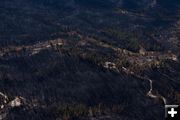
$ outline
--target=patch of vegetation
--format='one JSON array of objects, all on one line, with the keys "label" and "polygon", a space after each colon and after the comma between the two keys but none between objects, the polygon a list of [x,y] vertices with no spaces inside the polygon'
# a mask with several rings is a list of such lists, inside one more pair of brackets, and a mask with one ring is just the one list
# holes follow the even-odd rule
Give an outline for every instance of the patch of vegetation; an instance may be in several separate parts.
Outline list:
[{"label": "patch of vegetation", "polygon": [[111,38],[116,40],[118,44],[119,42],[122,48],[125,48],[129,50],[137,52],[138,51],[140,47],[138,46],[140,45],[139,41],[137,37],[134,33],[129,32],[125,32],[114,28],[115,29],[109,29],[105,31],[105,35],[109,36]]}]

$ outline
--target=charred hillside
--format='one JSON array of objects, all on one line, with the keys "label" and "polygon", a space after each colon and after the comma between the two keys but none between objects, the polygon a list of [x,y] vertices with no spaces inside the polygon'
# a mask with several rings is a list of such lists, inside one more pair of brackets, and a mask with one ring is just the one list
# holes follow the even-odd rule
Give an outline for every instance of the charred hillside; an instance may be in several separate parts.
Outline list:
[{"label": "charred hillside", "polygon": [[17,120],[45,120],[89,120],[93,119],[102,120],[120,120],[124,119],[129,120],[164,120],[164,104],[180,104],[180,70],[179,55],[180,46],[179,42],[180,24],[179,20],[180,10],[180,2],[177,0],[140,0],[138,1],[132,0],[69,0],[8,0],[4,1],[0,1],[0,119]]},{"label": "charred hillside", "polygon": [[[163,111],[161,106],[157,102],[153,102],[153,100],[149,99],[146,95],[149,89],[149,83],[145,81],[129,76],[123,73],[120,74],[114,71],[110,71],[101,67],[99,67],[90,62],[85,61],[76,57],[77,56],[60,55],[51,51],[43,51],[35,56],[29,57],[22,57],[14,58],[7,60],[1,60],[1,90],[12,99],[15,96],[20,96],[25,99],[22,108],[15,109],[13,108],[9,108],[9,119],[22,119],[26,118],[33,119],[45,119],[47,115],[47,119],[53,119],[65,117],[69,117],[86,118],[90,118],[94,116],[105,116],[112,115],[116,112],[115,118],[117,117],[129,119],[133,118],[138,119],[143,118],[138,116],[144,116],[143,119],[154,118],[154,115],[160,119],[163,117]],[[78,111],[84,110],[85,113],[76,115],[76,111],[70,110],[69,113],[65,113],[66,108],[64,108],[64,105],[68,107],[69,106],[75,106]],[[94,110],[93,116],[89,115],[89,111],[90,107],[91,107],[100,111],[97,114]],[[134,113],[134,111],[137,107],[139,111],[146,111],[147,115],[145,116],[141,113],[137,112]],[[156,112],[153,113],[148,110],[152,109]],[[128,115],[129,112],[133,112],[134,114]],[[82,105],[82,108],[77,106]],[[99,108],[98,107],[99,105],[103,105]],[[26,111],[22,111],[23,108]],[[33,118],[30,116],[34,116]]]}]

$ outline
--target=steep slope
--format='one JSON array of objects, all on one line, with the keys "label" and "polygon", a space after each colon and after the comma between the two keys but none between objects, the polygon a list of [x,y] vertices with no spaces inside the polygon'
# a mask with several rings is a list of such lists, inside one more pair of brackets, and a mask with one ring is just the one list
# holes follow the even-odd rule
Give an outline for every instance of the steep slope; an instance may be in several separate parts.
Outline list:
[{"label": "steep slope", "polygon": [[180,91],[179,86],[180,75],[179,62],[179,28],[180,4],[179,0],[81,0],[6,0],[0,2],[0,118],[5,118],[11,120],[37,120],[41,119],[52,120],[56,119],[71,120],[85,120],[98,119],[119,120],[123,119],[132,120],[164,120],[164,104],[179,104],[179,95]]},{"label": "steep slope", "polygon": [[[44,51],[34,56],[30,57],[15,58],[7,60],[1,60],[0,70],[4,70],[1,73],[1,91],[4,91],[7,95],[12,97],[16,96],[20,96],[24,98],[27,102],[21,108],[17,109],[9,109],[9,119],[18,119],[20,120],[25,118],[28,119],[46,119],[54,119],[57,117],[61,117],[62,113],[58,110],[60,110],[63,104],[80,104],[84,105],[88,107],[94,107],[102,104],[105,108],[109,106],[114,106],[115,111],[111,110],[107,113],[98,113],[97,117],[100,116],[104,116],[114,114],[114,112],[117,112],[116,116],[122,118],[138,120],[139,119],[150,119],[159,118],[159,120],[163,118],[163,111],[162,107],[157,104],[159,103],[154,103],[153,100],[149,99],[146,95],[149,86],[147,81],[139,80],[129,76],[110,71],[78,58],[65,55],[59,55],[50,51]],[[106,109],[100,108],[102,111],[106,112]],[[146,111],[146,115],[139,111]],[[59,115],[54,115],[54,113],[59,113]],[[83,117],[88,118],[88,114]],[[25,108],[25,111],[22,111],[22,108]],[[154,109],[153,113],[150,109]],[[37,112],[29,112],[33,110]],[[115,108],[119,106],[121,108]],[[42,116],[43,113],[46,116]],[[33,118],[30,116],[34,116]]]}]

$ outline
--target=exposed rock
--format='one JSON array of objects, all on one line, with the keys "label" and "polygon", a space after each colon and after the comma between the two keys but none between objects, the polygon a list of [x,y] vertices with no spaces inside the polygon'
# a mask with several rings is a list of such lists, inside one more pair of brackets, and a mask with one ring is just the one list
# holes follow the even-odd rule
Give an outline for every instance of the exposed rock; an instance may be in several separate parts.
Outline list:
[{"label": "exposed rock", "polygon": [[22,100],[18,97],[17,96],[14,100],[9,103],[10,106],[14,108],[15,107],[20,107],[22,104]]},{"label": "exposed rock", "polygon": [[116,69],[116,64],[111,62],[105,62],[105,63],[104,67],[110,69]]}]

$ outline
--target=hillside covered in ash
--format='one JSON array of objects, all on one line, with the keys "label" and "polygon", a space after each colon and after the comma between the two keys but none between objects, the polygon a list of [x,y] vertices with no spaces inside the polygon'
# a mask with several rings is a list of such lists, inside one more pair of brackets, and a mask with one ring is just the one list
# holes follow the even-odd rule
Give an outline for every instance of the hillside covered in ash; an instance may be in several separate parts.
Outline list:
[{"label": "hillside covered in ash", "polygon": [[164,120],[164,105],[169,104],[180,104],[180,65],[179,60],[180,52],[180,4],[179,0],[6,0],[0,2],[0,119],[15,120],[92,120]]}]

